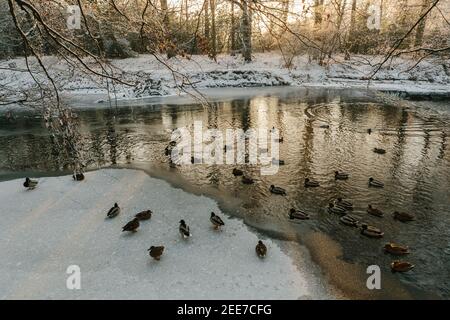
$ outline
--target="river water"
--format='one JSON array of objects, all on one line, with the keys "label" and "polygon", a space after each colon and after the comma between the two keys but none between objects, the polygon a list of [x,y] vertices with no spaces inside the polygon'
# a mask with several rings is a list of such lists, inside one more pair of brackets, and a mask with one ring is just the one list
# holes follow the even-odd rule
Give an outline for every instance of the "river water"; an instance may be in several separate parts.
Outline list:
[{"label": "river water", "polygon": [[[77,111],[89,169],[112,166],[143,169],[154,175],[180,182],[180,186],[218,197],[228,212],[244,218],[246,222],[270,236],[301,242],[310,248],[312,256],[323,269],[324,274],[341,289],[351,291],[355,286],[345,284],[366,281],[360,274],[356,280],[349,275],[356,265],[362,271],[369,265],[378,264],[390,283],[379,295],[354,295],[365,298],[395,298],[408,297],[431,298],[450,298],[450,154],[448,144],[450,113],[448,102],[402,101],[387,103],[372,95],[359,91],[279,89],[242,91],[215,99],[212,107],[206,108],[192,101],[182,103],[183,99],[133,103],[115,107],[90,105]],[[276,175],[263,176],[258,165],[186,165],[170,168],[164,151],[173,129],[192,125],[196,121],[202,121],[204,128],[228,129],[277,128],[284,140],[280,145],[280,158],[286,162]],[[0,114],[0,181],[28,175],[36,176],[65,174],[69,171],[66,166],[67,160],[52,143],[40,116],[30,112],[16,111],[12,115]],[[326,205],[338,196],[351,200],[354,204],[352,215],[383,230],[385,234],[384,239],[371,239],[363,237],[356,229],[339,224],[338,216],[327,214]],[[388,240],[410,246],[411,254],[404,259],[416,265],[414,270],[406,274],[391,274],[389,266],[394,257],[384,254],[382,248]],[[312,215],[310,220],[294,224],[286,219],[290,207],[300,208]],[[414,213],[417,220],[407,223],[395,222],[391,215],[394,210]],[[231,173],[236,166],[255,179],[255,184],[245,185]],[[386,212],[383,218],[372,217],[365,212],[369,203]],[[272,195],[268,190],[271,184],[286,188],[287,196]],[[367,182],[371,176],[386,183],[383,189],[369,188]],[[320,187],[312,189],[305,188],[302,183],[307,176],[320,182]],[[351,174],[347,181],[334,180],[334,170],[341,170]],[[372,152],[374,147],[384,148],[387,152],[383,155]],[[330,250],[330,242],[340,250]],[[396,295],[394,288],[401,288],[401,294]]]}]

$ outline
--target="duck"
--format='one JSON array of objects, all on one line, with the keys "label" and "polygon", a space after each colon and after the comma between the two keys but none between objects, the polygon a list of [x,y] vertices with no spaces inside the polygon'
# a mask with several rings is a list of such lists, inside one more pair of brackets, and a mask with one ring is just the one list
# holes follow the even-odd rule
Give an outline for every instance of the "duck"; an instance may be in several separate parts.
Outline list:
[{"label": "duck", "polygon": [[347,180],[349,178],[349,174],[344,172],[336,171],[335,172],[335,179],[338,180]]},{"label": "duck", "polygon": [[272,158],[272,164],[275,165],[285,165],[285,161],[284,160],[280,160],[275,158]]},{"label": "duck", "polygon": [[371,238],[381,238],[385,235],[384,234],[381,230],[377,228],[372,226],[368,226],[367,224],[362,224],[361,227],[361,234]]},{"label": "duck", "polygon": [[346,210],[353,210],[353,203],[349,201],[345,200],[344,200],[340,197],[339,196],[335,202],[335,205],[338,207],[344,208]]},{"label": "duck", "polygon": [[109,218],[113,218],[117,216],[120,212],[121,210],[117,203],[115,203],[113,207],[108,211],[107,216]]},{"label": "duck", "polygon": [[235,168],[234,168],[232,172],[234,176],[243,176],[243,171],[239,169]]},{"label": "duck", "polygon": [[324,125],[320,125],[320,128],[327,129],[331,127],[327,124],[322,124]]},{"label": "duck", "polygon": [[373,208],[372,205],[369,204],[367,209],[367,213],[372,215],[375,216],[379,217],[383,217],[384,213],[380,210],[376,208]]},{"label": "duck", "polygon": [[375,187],[382,188],[384,187],[384,183],[382,183],[382,182],[375,179],[371,177],[369,179],[369,186]]},{"label": "duck", "polygon": [[270,190],[271,193],[281,195],[286,195],[286,190],[280,187],[277,187],[273,185],[271,185],[269,190]]},{"label": "duck", "polygon": [[139,226],[140,225],[139,220],[138,218],[135,218],[129,222],[122,228],[122,232],[126,231],[135,232],[136,232],[136,230]]},{"label": "duck", "polygon": [[148,220],[150,219],[152,215],[152,211],[150,210],[145,210],[140,212],[135,215],[136,218],[142,221],[143,220]]},{"label": "duck", "polygon": [[282,137],[279,138],[274,140],[275,142],[282,143],[284,142],[284,138]]},{"label": "duck", "polygon": [[169,142],[169,146],[172,147],[176,146],[177,142],[173,140]]},{"label": "duck", "polygon": [[385,154],[386,152],[386,150],[381,148],[374,148],[373,151],[374,152],[378,154]]},{"label": "duck", "polygon": [[257,245],[256,246],[255,250],[258,257],[261,258],[265,258],[265,257],[267,253],[267,248],[265,244],[260,240],[259,240]]},{"label": "duck", "polygon": [[367,132],[369,135],[372,133],[372,129],[370,128],[369,129],[368,127]]},{"label": "duck", "polygon": [[400,212],[396,211],[393,213],[393,217],[395,221],[396,220],[403,222],[413,221],[415,218],[416,217],[412,214],[404,212]]},{"label": "duck", "polygon": [[307,220],[310,218],[308,213],[306,213],[300,210],[297,210],[293,208],[291,208],[289,214],[289,218],[292,220],[296,219],[301,220]]},{"label": "duck", "polygon": [[23,186],[29,190],[31,190],[35,189],[38,184],[38,181],[37,180],[33,180],[27,177],[26,176],[25,183],[24,181]]},{"label": "duck", "polygon": [[391,268],[392,272],[405,272],[409,271],[415,267],[415,265],[405,261],[396,260],[391,263]]},{"label": "duck", "polygon": [[164,251],[164,246],[152,246],[146,251],[149,251],[149,255],[154,259],[158,261],[159,261]]},{"label": "duck", "polygon": [[339,219],[341,223],[348,226],[357,227],[359,222],[355,217],[349,215],[345,215],[341,217]]},{"label": "duck", "polygon": [[225,225],[221,218],[213,212],[211,212],[210,221],[211,221],[213,225],[216,230],[220,228],[220,227]]},{"label": "duck", "polygon": [[186,238],[190,237],[191,235],[189,228],[189,226],[187,226],[184,220],[180,220],[179,231],[183,239]]},{"label": "duck", "polygon": [[329,203],[328,210],[329,213],[339,214],[344,215],[346,214],[346,210],[344,208],[340,207],[335,207],[333,203]]},{"label": "duck", "polygon": [[83,173],[76,173],[72,176],[73,178],[73,180],[78,181],[82,181],[86,178],[85,177]]},{"label": "duck", "polygon": [[166,146],[165,150],[164,153],[165,151],[165,156],[167,156],[171,155],[171,152],[172,150],[170,146]]},{"label": "duck", "polygon": [[409,248],[406,246],[399,245],[391,242],[385,244],[384,249],[385,251],[394,255],[402,255],[409,254]]},{"label": "duck", "polygon": [[304,182],[304,186],[307,187],[318,187],[320,185],[319,182],[312,180],[311,180],[308,178],[306,178]]},{"label": "duck", "polygon": [[242,183],[245,184],[253,184],[254,182],[254,180],[250,177],[248,177],[244,175],[242,177]]}]

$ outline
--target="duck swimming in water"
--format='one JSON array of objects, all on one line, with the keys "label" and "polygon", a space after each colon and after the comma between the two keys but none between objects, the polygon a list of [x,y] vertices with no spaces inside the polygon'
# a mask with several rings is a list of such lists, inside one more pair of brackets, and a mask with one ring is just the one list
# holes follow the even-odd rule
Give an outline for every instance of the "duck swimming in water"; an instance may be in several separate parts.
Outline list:
[{"label": "duck swimming in water", "polygon": [[374,152],[378,154],[385,154],[386,152],[386,150],[381,148],[374,148],[373,151]]},{"label": "duck swimming in water", "polygon": [[23,186],[29,190],[31,190],[35,189],[38,184],[38,182],[37,180],[33,180],[27,177],[26,176],[25,183],[24,181]]},{"label": "duck swimming in water", "polygon": [[260,240],[259,240],[257,245],[256,246],[255,251],[259,258],[264,258],[266,256],[267,252],[267,248],[265,244]]},{"label": "duck swimming in water", "polygon": [[116,202],[113,207],[108,211],[107,216],[109,218],[113,218],[117,216],[120,212],[121,209],[120,208]]},{"label": "duck swimming in water", "polygon": [[371,215],[379,217],[383,217],[384,213],[380,210],[376,208],[373,208],[372,205],[369,204],[367,209],[367,213],[371,214]]},{"label": "duck swimming in water", "polygon": [[297,210],[293,208],[291,208],[289,214],[289,219],[293,220],[297,219],[298,220],[307,220],[310,218],[308,214],[309,213],[304,212],[300,210]]},{"label": "duck swimming in water", "polygon": [[224,226],[225,225],[221,218],[213,212],[211,212],[210,221],[211,221],[213,225],[216,230],[222,226]]},{"label": "duck swimming in water", "polygon": [[346,210],[353,210],[353,203],[349,201],[345,200],[344,200],[340,197],[339,196],[335,202],[335,205],[338,207],[344,208]]},{"label": "duck swimming in water", "polygon": [[368,226],[367,224],[362,224],[361,227],[361,234],[371,238],[381,238],[385,235],[384,234],[381,230],[377,228],[372,226]]},{"label": "duck swimming in water", "polygon": [[286,190],[280,187],[277,187],[273,185],[271,185],[269,190],[270,190],[271,193],[281,195],[286,195]]},{"label": "duck swimming in water", "polygon": [[139,226],[140,225],[139,220],[138,218],[135,218],[129,222],[122,228],[122,232],[126,231],[135,232],[136,232],[136,230]]},{"label": "duck swimming in water", "polygon": [[335,171],[335,179],[338,180],[346,180],[350,177],[349,176],[347,173],[338,171]]},{"label": "duck swimming in water", "polygon": [[187,226],[184,220],[180,220],[179,231],[183,239],[186,238],[190,237],[191,235],[189,228],[189,226]]},{"label": "duck swimming in water", "polygon": [[307,187],[319,187],[319,182],[312,180],[311,180],[308,178],[306,178],[304,182],[304,186]]},{"label": "duck swimming in water", "polygon": [[329,203],[328,210],[329,213],[339,214],[342,215],[346,214],[346,210],[344,208],[340,207],[335,207],[333,203]]},{"label": "duck swimming in water", "polygon": [[369,180],[369,186],[380,188],[383,188],[385,184],[380,181],[373,179],[375,178],[370,177]]},{"label": "duck swimming in water", "polygon": [[385,251],[394,255],[403,255],[408,254],[410,253],[408,247],[399,245],[394,243],[387,243],[386,245],[385,243],[384,249]]},{"label": "duck swimming in water", "polygon": [[413,221],[415,218],[416,217],[412,214],[404,212],[400,212],[396,211],[393,213],[393,217],[395,221],[396,220],[403,222]]},{"label": "duck swimming in water", "polygon": [[145,210],[140,212],[135,215],[136,218],[142,221],[143,220],[148,220],[150,219],[152,215],[152,211],[150,210]]},{"label": "duck swimming in water", "polygon": [[159,261],[164,251],[164,246],[152,246],[147,250],[149,251],[149,255],[156,260]]},{"label": "duck swimming in water", "polygon": [[405,272],[409,271],[415,267],[416,266],[410,263],[409,262],[396,260],[391,263],[391,270],[394,272]]},{"label": "duck swimming in water", "polygon": [[339,219],[342,224],[353,227],[357,227],[359,222],[355,217],[348,215],[344,215]]}]

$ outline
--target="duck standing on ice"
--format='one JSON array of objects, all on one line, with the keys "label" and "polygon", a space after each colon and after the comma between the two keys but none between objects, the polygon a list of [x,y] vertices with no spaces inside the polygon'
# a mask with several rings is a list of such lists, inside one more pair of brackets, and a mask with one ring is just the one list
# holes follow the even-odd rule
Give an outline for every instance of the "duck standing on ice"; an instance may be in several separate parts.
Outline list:
[{"label": "duck standing on ice", "polygon": [[152,246],[146,251],[149,251],[149,255],[154,259],[158,261],[159,261],[164,251],[164,246]]},{"label": "duck standing on ice", "polygon": [[139,220],[138,218],[135,218],[129,222],[123,227],[122,232],[126,231],[135,232],[136,232],[136,230],[139,226],[140,225]]},{"label": "duck standing on ice", "polygon": [[255,251],[259,258],[265,258],[265,257],[267,253],[267,248],[265,244],[260,240],[259,240],[257,245],[256,246]]},{"label": "duck standing on ice", "polygon": [[38,181],[37,180],[33,180],[27,177],[26,177],[25,181],[23,185],[23,186],[29,190],[31,190],[35,189],[38,184]]},{"label": "duck standing on ice", "polygon": [[117,216],[120,212],[120,208],[116,202],[113,207],[108,211],[107,216],[109,218],[113,218]]},{"label": "duck standing on ice", "polygon": [[189,228],[189,226],[187,226],[184,220],[180,220],[180,222],[179,231],[183,239],[186,238],[190,237],[191,235]]},{"label": "duck standing on ice", "polygon": [[219,227],[224,226],[224,223],[220,217],[213,212],[211,212],[210,220],[214,226],[214,230],[215,229],[217,230]]}]

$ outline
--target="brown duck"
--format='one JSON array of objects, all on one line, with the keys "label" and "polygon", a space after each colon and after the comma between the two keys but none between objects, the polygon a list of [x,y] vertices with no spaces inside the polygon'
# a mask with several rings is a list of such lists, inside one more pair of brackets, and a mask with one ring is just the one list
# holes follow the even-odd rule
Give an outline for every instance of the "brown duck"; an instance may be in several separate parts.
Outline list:
[{"label": "brown duck", "polygon": [[135,215],[136,218],[142,221],[143,220],[148,220],[150,219],[152,215],[152,211],[150,210],[146,210],[141,212],[140,212]]},{"label": "brown duck", "polygon": [[404,222],[413,221],[415,218],[416,217],[412,214],[404,212],[400,212],[396,211],[393,214],[394,221],[395,220],[400,220],[398,221]]},{"label": "brown duck", "polygon": [[154,259],[159,261],[161,256],[162,256],[164,250],[164,246],[152,246],[147,250],[149,251],[149,255]]},{"label": "brown duck", "polygon": [[380,210],[376,208],[373,208],[372,205],[369,204],[367,209],[367,213],[371,215],[379,217],[383,217],[384,213]]},{"label": "brown duck", "polygon": [[137,218],[135,218],[129,222],[122,228],[122,232],[126,231],[135,232],[136,232],[136,230],[139,226],[139,219]]}]

